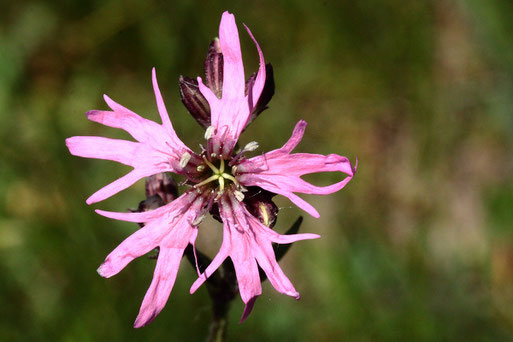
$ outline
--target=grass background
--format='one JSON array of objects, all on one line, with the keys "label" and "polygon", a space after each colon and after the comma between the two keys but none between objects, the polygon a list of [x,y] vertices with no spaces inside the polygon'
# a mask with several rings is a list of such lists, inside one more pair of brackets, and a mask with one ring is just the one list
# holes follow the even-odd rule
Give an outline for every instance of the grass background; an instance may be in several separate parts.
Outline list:
[{"label": "grass background", "polygon": [[[71,157],[63,140],[72,135],[99,135],[126,139],[128,134],[87,121],[83,113],[91,109],[107,109],[101,97],[104,93],[145,117],[158,120],[151,84],[151,67],[156,66],[162,92],[177,132],[193,148],[202,142],[202,131],[181,105],[178,89],[178,75],[201,76],[208,43],[216,35],[222,11],[231,10],[238,20],[247,75],[257,69],[257,52],[240,24],[248,24],[275,70],[276,93],[269,107],[241,137],[243,143],[256,140],[265,152],[285,142],[299,118],[310,123],[298,152],[335,153],[359,160],[358,174],[343,191],[329,196],[303,196],[320,210],[321,219],[306,217],[301,231],[321,234],[323,239],[296,243],[281,264],[303,297],[300,302],[276,293],[268,283],[247,322],[237,325],[243,306],[237,298],[230,314],[229,341],[505,341],[513,339],[513,45],[513,2],[505,0],[426,0],[409,2],[393,0],[334,1],[134,1],[5,1],[0,4],[0,341],[105,341],[204,340],[211,313],[205,288],[190,296],[187,291],[196,274],[184,260],[168,305],[150,326],[134,331],[132,324],[153,272],[154,261],[143,257],[133,262],[117,276],[106,281],[94,272],[107,254],[137,227],[133,224],[113,221],[94,214],[94,208],[120,211],[135,207],[143,197],[143,182],[99,204],[88,207],[84,200],[98,188],[123,175],[129,168],[115,163]],[[219,246],[220,226],[208,221],[202,228],[201,248],[213,254]],[[303,212],[280,198],[281,211],[276,230],[283,231]],[[339,180],[341,175],[332,173],[306,178],[320,185]]]}]

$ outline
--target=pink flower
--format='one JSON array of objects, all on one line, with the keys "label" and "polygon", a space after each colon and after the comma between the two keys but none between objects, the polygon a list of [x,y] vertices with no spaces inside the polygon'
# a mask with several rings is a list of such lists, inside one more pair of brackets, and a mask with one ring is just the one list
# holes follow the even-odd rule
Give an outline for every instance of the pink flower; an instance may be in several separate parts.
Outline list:
[{"label": "pink flower", "polygon": [[[145,296],[134,326],[139,327],[146,325],[162,310],[171,292],[185,248],[190,244],[194,246],[200,222],[207,212],[218,208],[223,225],[223,241],[219,252],[191,287],[192,294],[229,256],[233,262],[241,296],[246,306],[242,320],[248,316],[256,299],[261,293],[261,284],[257,264],[261,267],[277,291],[299,299],[299,294],[278,265],[271,243],[288,244],[299,240],[319,238],[316,234],[281,235],[271,230],[273,220],[268,219],[271,212],[266,205],[254,206],[244,194],[250,187],[286,196],[295,204],[316,218],[320,215],[313,207],[295,194],[330,194],[344,187],[356,172],[347,158],[334,154],[326,156],[292,152],[302,138],[306,125],[305,121],[298,122],[289,140],[280,148],[249,159],[243,155],[257,148],[257,143],[250,143],[238,153],[234,152],[239,136],[250,121],[254,120],[257,105],[266,83],[266,67],[260,47],[247,27],[247,31],[255,43],[260,59],[259,71],[246,84],[237,29],[233,15],[225,12],[222,17],[219,32],[219,40],[213,48],[222,68],[216,71],[223,78],[207,79],[207,87],[200,78],[187,84],[192,92],[196,86],[208,103],[210,118],[203,116],[200,121],[210,125],[205,131],[206,147],[199,153],[192,152],[177,136],[170,121],[158,86],[154,68],[152,76],[157,105],[162,124],[147,120],[104,96],[111,111],[94,110],[87,113],[88,119],[113,127],[120,128],[130,133],[137,142],[86,136],[71,137],[65,141],[72,155],[83,157],[113,160],[134,167],[131,172],[96,192],[87,200],[88,204],[104,200],[135,183],[139,179],[162,172],[171,172],[185,176],[190,189],[170,203],[155,210],[139,213],[120,213],[95,210],[101,215],[118,220],[145,223],[143,227],[123,241],[106,259],[97,271],[101,276],[110,277],[118,273],[131,261],[157,247],[160,249],[152,283]],[[339,171],[347,175],[341,182],[329,186],[317,187],[301,179],[302,174]]]}]

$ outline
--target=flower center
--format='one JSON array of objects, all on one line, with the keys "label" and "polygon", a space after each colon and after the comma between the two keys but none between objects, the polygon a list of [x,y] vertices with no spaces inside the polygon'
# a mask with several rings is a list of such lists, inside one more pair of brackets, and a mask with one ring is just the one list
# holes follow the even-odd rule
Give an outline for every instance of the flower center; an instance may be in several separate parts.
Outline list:
[{"label": "flower center", "polygon": [[203,159],[205,164],[202,166],[206,165],[209,167],[212,173],[211,176],[200,182],[194,185],[194,188],[198,188],[207,184],[218,181],[218,192],[222,193],[225,188],[225,181],[232,181],[235,185],[239,186],[237,179],[229,172],[225,172],[225,160],[221,157],[220,160],[219,167],[217,167],[204,156]]}]

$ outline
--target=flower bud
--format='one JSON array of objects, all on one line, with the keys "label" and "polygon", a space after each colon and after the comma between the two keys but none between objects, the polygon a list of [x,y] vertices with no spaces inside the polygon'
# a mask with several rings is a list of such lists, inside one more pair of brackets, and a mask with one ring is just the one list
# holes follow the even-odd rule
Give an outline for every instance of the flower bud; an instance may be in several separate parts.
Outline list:
[{"label": "flower bud", "polygon": [[[139,207],[135,210],[131,209],[128,209],[128,211],[133,212],[144,212],[156,209],[164,205],[166,205],[165,204],[161,197],[157,194],[145,198],[147,199],[142,201],[141,201],[138,206]],[[144,227],[145,223],[140,222],[138,223],[139,227]]]},{"label": "flower bud", "polygon": [[277,218],[278,208],[271,199],[275,194],[267,191],[258,187],[248,187],[246,194],[245,192],[244,202],[248,210],[254,217],[258,218],[261,223],[270,228],[274,226]]},{"label": "flower bud", "polygon": [[210,127],[210,107],[207,101],[200,91],[198,85],[197,81],[188,77],[180,76],[179,83],[181,99],[184,105],[188,111],[199,124],[204,128]]},{"label": "flower bud", "polygon": [[157,195],[161,198],[164,205],[169,203],[178,197],[178,190],[176,182],[166,173],[160,173],[153,175],[149,176],[146,180],[146,196],[149,200],[152,196]]},{"label": "flower bud", "polygon": [[211,89],[216,96],[220,99],[222,96],[223,74],[223,57],[220,46],[219,39],[215,38],[211,43],[208,50],[207,55],[205,62],[205,85]]},{"label": "flower bud", "polygon": [[162,199],[159,195],[156,194],[149,197],[145,200],[140,202],[138,206],[138,208],[135,212],[144,212],[154,210],[166,204],[164,202]]}]

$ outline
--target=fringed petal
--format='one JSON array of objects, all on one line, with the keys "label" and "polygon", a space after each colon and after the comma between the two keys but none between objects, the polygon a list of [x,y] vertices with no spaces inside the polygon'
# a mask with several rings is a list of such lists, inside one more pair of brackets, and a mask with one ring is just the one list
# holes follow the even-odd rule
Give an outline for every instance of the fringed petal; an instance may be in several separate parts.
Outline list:
[{"label": "fringed petal", "polygon": [[204,273],[200,275],[191,288],[191,294],[219,267],[227,257],[231,257],[235,270],[241,297],[246,306],[241,321],[247,318],[257,297],[262,293],[258,265],[263,269],[275,289],[279,292],[299,299],[299,294],[285,275],[278,264],[271,243],[291,243],[299,240],[319,238],[314,234],[281,235],[264,226],[255,218],[247,210],[233,195],[227,195],[220,200],[220,215],[223,221],[223,241],[219,252]]},{"label": "fringed petal", "polygon": [[[249,87],[248,96],[245,95],[245,83],[244,70],[239,40],[239,35],[233,14],[224,11],[219,30],[219,42],[223,60],[223,84],[221,100],[207,87],[202,82],[198,77],[198,85],[201,92],[209,103],[211,111],[211,124],[216,131],[209,143],[213,153],[227,155],[231,153],[240,135],[248,123],[252,111],[257,103],[265,84],[266,70],[263,54],[257,42],[247,27],[248,33],[255,43],[259,54],[260,67],[256,77]],[[223,131],[226,126],[227,132]]]},{"label": "fringed petal", "polygon": [[249,108],[250,114],[256,105],[264,87],[266,79],[266,67],[265,62],[261,48],[248,27],[244,23],[244,26],[251,38],[255,44],[259,55],[259,69],[255,80],[248,91],[248,102]]},{"label": "fringed petal", "polygon": [[145,295],[138,315],[134,323],[134,328],[139,328],[148,324],[159,314],[166,304],[175,282],[180,263],[185,249],[173,248],[160,248],[159,255],[151,284]]},{"label": "fringed petal", "polygon": [[[318,212],[309,204],[293,193],[317,194],[322,195],[333,193],[343,188],[352,178],[357,168],[352,166],[349,160],[345,157],[333,154],[327,155],[308,154],[304,153],[290,154],[300,141],[306,126],[305,121],[300,121],[296,126],[292,135],[288,142],[281,148],[247,160],[238,165],[237,169],[239,173],[238,180],[245,186],[258,186],[268,191],[286,196],[295,204],[315,217],[319,216]],[[343,180],[334,184],[322,187],[313,185],[301,179],[302,175],[313,173],[338,171],[348,175]]]},{"label": "fringed petal", "polygon": [[111,253],[107,257],[98,270],[99,274],[105,277],[110,277],[118,273],[131,261],[159,246],[159,255],[152,282],[145,296],[138,316],[134,324],[136,328],[144,326],[153,320],[165,305],[174,284],[182,256],[189,243],[194,244],[197,236],[197,229],[194,225],[194,221],[200,215],[205,202],[205,196],[199,195],[193,191],[186,193],[167,205],[152,211],[143,213],[117,213],[100,211],[100,214],[110,217],[129,221],[142,222],[148,223],[125,240]]},{"label": "fringed petal", "polygon": [[235,21],[234,15],[227,12],[224,12],[222,16],[219,31],[219,40],[224,63],[223,74],[223,82],[222,95],[223,99],[235,99],[244,97],[245,83],[244,70],[240,46],[238,30]]}]

